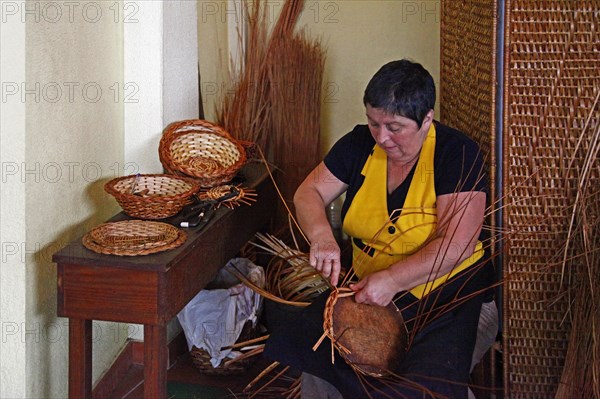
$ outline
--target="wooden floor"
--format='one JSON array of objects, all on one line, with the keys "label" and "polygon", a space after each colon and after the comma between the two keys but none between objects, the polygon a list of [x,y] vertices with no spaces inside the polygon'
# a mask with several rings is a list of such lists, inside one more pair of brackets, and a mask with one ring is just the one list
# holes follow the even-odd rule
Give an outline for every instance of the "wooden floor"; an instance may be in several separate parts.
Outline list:
[{"label": "wooden floor", "polygon": [[[222,388],[230,392],[229,398],[245,398],[249,396],[243,393],[244,388],[261,372],[271,363],[265,359],[259,358],[253,367],[243,374],[231,376],[207,376],[200,373],[193,364],[190,357],[187,353],[178,357],[168,372],[168,381]],[[143,399],[143,365],[132,365],[125,376],[109,397],[113,399]],[[481,385],[490,387],[499,381],[489,381],[490,370],[486,367],[475,371],[474,376],[478,380],[475,385],[480,385],[480,389],[471,387],[478,399],[503,398],[501,390],[495,390],[488,388],[481,389]],[[272,393],[263,395],[257,395],[256,398],[274,397]],[[263,383],[269,379],[263,379]]]},{"label": "wooden floor", "polygon": [[[168,382],[176,382],[206,386],[212,386],[225,389],[234,394],[230,397],[244,398],[243,389],[261,372],[271,363],[265,359],[259,358],[254,365],[245,373],[240,375],[226,376],[210,376],[202,375],[196,368],[192,362],[188,353],[179,356],[168,372]],[[116,399],[143,399],[143,365],[132,365],[125,376],[109,397]]]}]

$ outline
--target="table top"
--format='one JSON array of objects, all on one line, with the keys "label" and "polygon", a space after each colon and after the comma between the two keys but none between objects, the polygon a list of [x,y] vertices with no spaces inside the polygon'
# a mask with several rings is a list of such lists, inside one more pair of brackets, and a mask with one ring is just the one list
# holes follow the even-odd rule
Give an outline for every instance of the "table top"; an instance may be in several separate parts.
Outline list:
[{"label": "table top", "polygon": [[[207,224],[192,228],[186,228],[187,238],[184,244],[176,248],[158,253],[140,256],[121,256],[101,254],[92,251],[83,246],[81,238],[74,243],[70,243],[54,254],[52,258],[53,262],[67,265],[72,264],[96,266],[104,266],[149,271],[165,271],[185,257],[205,238],[210,238],[211,234],[225,220],[237,212],[242,213],[248,212],[243,208],[252,208],[252,206],[243,205],[233,210],[223,206],[216,210],[213,217]],[[242,167],[236,179],[241,182],[242,187],[256,189],[258,194],[257,200],[260,201],[260,187],[267,184],[271,184],[268,170],[262,162],[250,162]],[[179,226],[181,215],[185,214],[185,210],[170,218],[159,220]],[[132,219],[122,212],[113,217],[108,221],[116,221]]]}]

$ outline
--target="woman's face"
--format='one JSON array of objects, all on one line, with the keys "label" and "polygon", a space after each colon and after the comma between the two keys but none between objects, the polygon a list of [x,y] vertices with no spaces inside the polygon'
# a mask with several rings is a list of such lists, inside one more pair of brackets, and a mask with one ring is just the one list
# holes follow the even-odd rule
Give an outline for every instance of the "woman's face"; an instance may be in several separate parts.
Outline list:
[{"label": "woman's face", "polygon": [[404,163],[408,163],[414,160],[420,152],[423,143],[426,137],[433,119],[433,109],[428,112],[420,129],[415,121],[402,116],[390,114],[383,110],[378,108],[374,108],[367,104],[366,109],[366,114],[370,131],[377,144],[386,152],[389,160]]}]

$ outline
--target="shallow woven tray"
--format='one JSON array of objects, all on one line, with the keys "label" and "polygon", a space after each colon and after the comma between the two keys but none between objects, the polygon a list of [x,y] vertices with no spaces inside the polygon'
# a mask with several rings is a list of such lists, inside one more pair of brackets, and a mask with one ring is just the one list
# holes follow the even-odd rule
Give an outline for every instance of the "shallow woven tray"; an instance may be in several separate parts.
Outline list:
[{"label": "shallow woven tray", "polygon": [[179,236],[179,230],[175,227],[169,224],[157,222],[142,222],[135,220],[118,222],[105,223],[96,227],[89,232],[91,238],[98,244],[106,247],[130,249],[147,249],[167,245],[176,240]]},{"label": "shallow woven tray", "polygon": [[203,187],[211,187],[228,182],[234,177],[246,161],[246,153],[242,144],[220,127],[204,120],[186,120],[171,124],[164,130],[159,146],[159,157],[164,169],[170,173],[186,175],[197,179]]},{"label": "shallow woven tray", "polygon": [[128,220],[130,221],[111,222],[100,225],[93,229],[84,236],[82,240],[84,246],[89,249],[97,253],[124,256],[134,256],[151,254],[176,248],[185,242],[187,235],[184,231],[180,230],[173,226],[165,223],[160,222],[137,220]]},{"label": "shallow woven tray", "polygon": [[105,184],[105,191],[114,196],[126,214],[132,217],[146,219],[161,219],[175,215],[186,205],[191,202],[193,196],[200,188],[200,183],[190,178],[165,174],[147,174],[143,175],[131,175],[113,179]]}]

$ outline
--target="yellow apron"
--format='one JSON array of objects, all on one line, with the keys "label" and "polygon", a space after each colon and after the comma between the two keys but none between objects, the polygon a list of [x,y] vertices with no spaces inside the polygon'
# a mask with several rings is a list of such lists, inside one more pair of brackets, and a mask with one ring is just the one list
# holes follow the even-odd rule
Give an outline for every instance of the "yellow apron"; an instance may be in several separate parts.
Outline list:
[{"label": "yellow apron", "polygon": [[[376,271],[384,269],[397,262],[406,258],[423,246],[435,233],[437,222],[436,197],[434,179],[434,157],[436,137],[435,127],[432,123],[423,145],[403,208],[393,212],[392,217],[388,214],[387,199],[387,155],[377,144],[360,172],[366,178],[355,196],[346,214],[342,228],[353,240],[353,267],[360,278]],[[473,255],[454,268],[451,272],[410,290],[417,298],[421,298],[459,272],[466,269],[482,257],[484,253],[482,243],[478,241]],[[431,271],[434,279],[435,271]],[[390,221],[397,217],[395,222]]]}]

